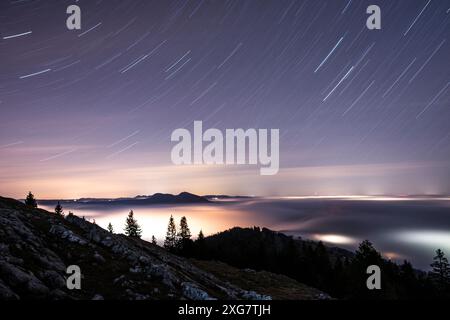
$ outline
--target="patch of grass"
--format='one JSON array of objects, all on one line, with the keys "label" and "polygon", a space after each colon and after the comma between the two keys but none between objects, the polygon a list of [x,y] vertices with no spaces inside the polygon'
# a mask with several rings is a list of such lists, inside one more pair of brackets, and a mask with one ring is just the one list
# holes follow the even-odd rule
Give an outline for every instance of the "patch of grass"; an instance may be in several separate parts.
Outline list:
[{"label": "patch of grass", "polygon": [[258,292],[257,293],[271,296],[275,300],[315,300],[321,292],[318,290],[307,286],[300,283],[295,280],[283,275],[280,275],[264,271],[244,270],[235,268],[221,262],[215,261],[201,261],[192,259],[191,262],[200,268],[211,273],[222,281],[229,282],[245,290]]}]

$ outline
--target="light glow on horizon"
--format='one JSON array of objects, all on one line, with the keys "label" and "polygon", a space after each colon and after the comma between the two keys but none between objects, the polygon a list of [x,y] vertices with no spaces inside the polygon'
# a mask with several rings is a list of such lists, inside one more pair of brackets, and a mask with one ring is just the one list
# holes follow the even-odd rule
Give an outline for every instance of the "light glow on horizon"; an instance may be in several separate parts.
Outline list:
[{"label": "light glow on horizon", "polygon": [[393,237],[399,240],[410,244],[414,244],[425,248],[430,249],[430,248],[435,250],[439,248],[445,251],[450,251],[450,231],[430,230],[415,230],[409,231],[400,232]]},{"label": "light glow on horizon", "polygon": [[317,234],[313,237],[317,240],[329,243],[336,244],[353,244],[357,242],[357,240],[347,236],[335,234]]},{"label": "light glow on horizon", "polygon": [[416,200],[414,201],[421,200],[444,200],[449,201],[450,197],[446,196],[427,197],[423,195],[419,196],[382,196],[360,195],[322,195],[320,196],[314,195],[310,196],[295,196],[273,197],[265,197],[268,199],[278,199],[291,200],[314,199],[329,199],[352,200],[380,201],[411,201]]}]

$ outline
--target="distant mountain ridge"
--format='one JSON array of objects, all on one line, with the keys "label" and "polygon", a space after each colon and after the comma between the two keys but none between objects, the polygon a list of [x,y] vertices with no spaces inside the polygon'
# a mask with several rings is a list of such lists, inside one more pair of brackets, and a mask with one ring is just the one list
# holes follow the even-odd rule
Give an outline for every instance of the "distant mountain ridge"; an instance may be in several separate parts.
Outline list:
[{"label": "distant mountain ridge", "polygon": [[157,193],[147,196],[143,195],[139,195],[133,198],[124,197],[118,198],[84,198],[69,200],[58,200],[54,199],[48,200],[38,200],[38,203],[44,205],[51,205],[57,203],[58,201],[62,204],[66,203],[76,203],[96,205],[137,205],[160,204],[178,204],[201,203],[209,203],[210,201],[205,197],[186,192],[181,192],[180,194],[176,195],[171,194]]}]

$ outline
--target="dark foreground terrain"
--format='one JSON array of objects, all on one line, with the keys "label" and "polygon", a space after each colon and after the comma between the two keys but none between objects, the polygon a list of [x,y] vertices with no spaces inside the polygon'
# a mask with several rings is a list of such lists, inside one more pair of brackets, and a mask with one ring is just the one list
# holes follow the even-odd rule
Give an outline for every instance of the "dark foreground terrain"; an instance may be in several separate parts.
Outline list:
[{"label": "dark foreground terrain", "polygon": [[[96,225],[74,215],[64,217],[39,209],[30,208],[18,201],[0,197],[0,300],[13,299],[115,299],[133,300],[184,299],[200,300],[211,299],[239,299],[252,300],[275,299],[328,299],[328,295],[285,276],[273,274],[269,272],[237,269],[222,263],[211,261],[199,261],[180,257],[146,241],[110,233]],[[68,265],[78,265],[82,270],[81,290],[68,290],[66,284]]]}]

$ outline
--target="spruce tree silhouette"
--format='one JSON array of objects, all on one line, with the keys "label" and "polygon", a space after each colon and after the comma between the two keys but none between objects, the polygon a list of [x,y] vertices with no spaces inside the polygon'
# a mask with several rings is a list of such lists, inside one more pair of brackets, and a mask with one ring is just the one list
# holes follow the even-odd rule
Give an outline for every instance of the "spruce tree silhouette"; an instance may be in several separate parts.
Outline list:
[{"label": "spruce tree silhouette", "polygon": [[436,249],[436,255],[433,259],[433,262],[430,266],[432,267],[432,271],[430,272],[430,276],[432,279],[438,286],[441,290],[447,288],[450,284],[450,266],[448,260],[445,256],[444,252],[440,249]]},{"label": "spruce tree silhouette", "polygon": [[199,258],[205,258],[205,237],[202,230],[200,230],[196,240],[193,244],[193,256]]},{"label": "spruce tree silhouette", "polygon": [[165,248],[170,251],[174,251],[176,249],[177,241],[177,235],[176,228],[173,216],[171,215],[168,226],[164,243],[164,248]]},{"label": "spruce tree silhouette", "polygon": [[187,219],[185,216],[183,216],[180,221],[180,226],[179,237],[182,239],[190,239],[191,237],[191,235],[190,230],[188,226]]},{"label": "spruce tree silhouette", "polygon": [[64,216],[63,208],[62,207],[59,201],[58,202],[55,208],[55,213],[60,216]]},{"label": "spruce tree silhouette", "polygon": [[204,240],[205,238],[202,230],[201,229],[198,235],[197,241],[204,242]]},{"label": "spruce tree silhouette", "polygon": [[141,228],[138,223],[136,219],[134,218],[134,214],[133,210],[131,210],[128,215],[127,220],[126,218],[125,234],[130,237],[139,238],[141,237],[142,232]]},{"label": "spruce tree silhouette", "polygon": [[179,253],[184,255],[188,255],[192,252],[193,242],[191,239],[191,234],[187,221],[187,217],[183,216],[180,221],[180,230],[178,234],[177,249]]},{"label": "spruce tree silhouette", "polygon": [[[361,299],[379,299],[386,290],[368,290],[366,282],[369,275],[367,273],[367,268],[372,265],[378,266],[381,270],[382,275],[384,274],[383,269],[383,260],[381,255],[374,247],[370,241],[366,240],[360,243],[351,264],[353,280],[351,284],[351,289],[352,295]],[[382,282],[381,287],[384,288],[385,281],[385,277],[381,277]]]},{"label": "spruce tree silhouette", "polygon": [[33,194],[30,192],[32,191],[30,191],[27,196],[25,202],[26,205],[32,208],[37,208],[37,203],[35,199]]}]

